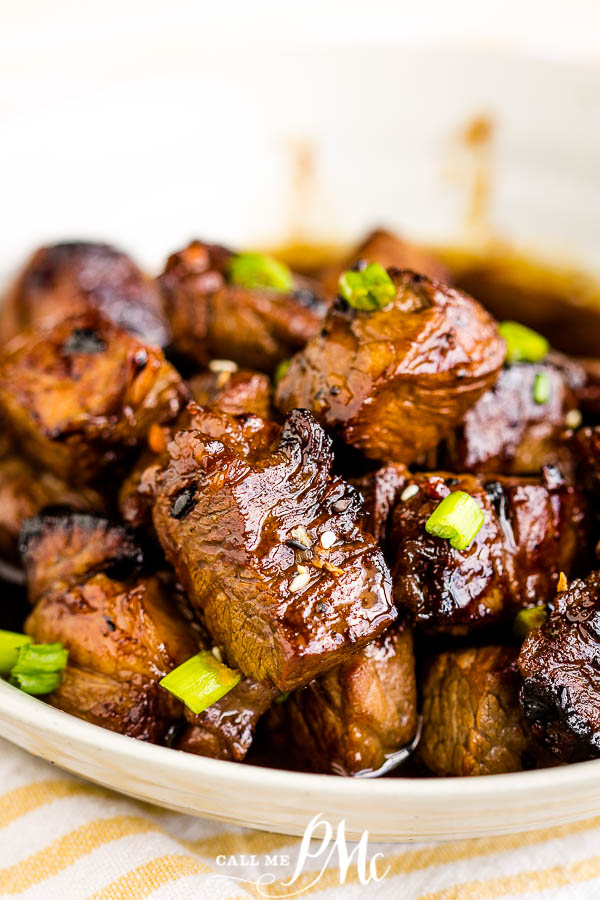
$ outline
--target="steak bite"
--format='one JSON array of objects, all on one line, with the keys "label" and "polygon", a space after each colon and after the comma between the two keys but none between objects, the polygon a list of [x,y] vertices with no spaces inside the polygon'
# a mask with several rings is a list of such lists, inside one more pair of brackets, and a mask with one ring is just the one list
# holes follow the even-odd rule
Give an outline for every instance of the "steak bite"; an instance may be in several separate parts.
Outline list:
[{"label": "steak bite", "polygon": [[[37,642],[61,642],[70,653],[64,681],[48,698],[52,704],[70,713],[115,731],[148,741],[159,741],[171,722],[183,715],[182,705],[159,685],[160,678],[196,653],[197,646],[191,631],[172,606],[159,579],[135,574],[135,567],[116,566],[115,553],[123,543],[121,555],[126,561],[131,554],[131,539],[122,528],[88,516],[51,516],[33,520],[26,528],[25,547],[30,593],[37,602],[26,623],[26,631]],[[87,531],[94,553],[86,552],[81,539]],[[55,557],[60,546],[60,559]]]},{"label": "steak bite", "polygon": [[[472,475],[455,476],[445,473],[417,473],[407,483],[419,488],[397,504],[392,514],[388,547],[396,604],[411,616],[414,622],[432,632],[466,634],[474,628],[506,620],[523,607],[548,602],[554,594],[560,571],[570,574],[584,555],[586,546],[586,513],[583,498],[575,488],[567,485],[558,470],[546,466],[540,479],[498,477],[493,479]],[[466,550],[455,549],[448,540],[428,534],[424,525],[443,498],[456,491],[465,491],[478,503],[484,514],[484,523]]]},{"label": "steak bite", "polygon": [[494,382],[505,358],[505,346],[489,313],[467,295],[409,271],[389,270],[391,297],[381,309],[357,309],[340,300],[330,311],[321,330],[293,360],[277,387],[275,404],[284,412],[296,407],[310,408],[322,424],[370,458],[411,464],[433,447],[459,423],[465,413]]},{"label": "steak bite", "polygon": [[461,422],[446,441],[443,464],[456,472],[487,472],[523,475],[539,473],[544,465],[559,465],[567,472],[572,466],[571,452],[564,434],[571,423],[579,418],[577,396],[563,370],[549,359],[539,364],[518,363],[506,366],[495,383],[465,414]]},{"label": "steak bite", "polygon": [[46,506],[62,506],[84,512],[103,512],[107,509],[105,501],[97,491],[87,487],[75,491],[55,475],[49,472],[36,469],[26,459],[15,456],[9,456],[0,460],[0,556],[13,562],[17,560],[18,539],[20,530],[25,520],[33,516]]},{"label": "steak bite", "polygon": [[277,690],[244,677],[230,692],[197,716],[187,709],[185,710],[186,724],[183,730],[179,731],[173,745],[177,749],[193,753],[197,755],[240,762],[244,759],[253,741],[256,727],[260,718],[268,709],[277,695]]},{"label": "steak bite", "polygon": [[193,604],[202,614],[210,633],[241,673],[283,691],[290,691],[343,661],[351,653],[382,632],[397,616],[392,603],[390,574],[373,538],[363,531],[360,521],[361,497],[353,487],[331,474],[333,459],[330,439],[309,413],[297,410],[289,415],[282,429],[251,416],[263,426],[248,434],[248,419],[240,421],[206,410],[206,427],[198,419],[193,430],[179,431],[167,447],[168,460],[154,475],[153,523],[165,552]]},{"label": "steak bite", "polygon": [[83,485],[96,477],[115,460],[118,452],[134,448],[143,441],[151,425],[171,420],[187,400],[188,392],[178,373],[165,359],[161,351],[139,342],[94,309],[57,324],[47,331],[28,330],[13,341],[0,359],[0,405],[9,427],[27,455],[70,483]]},{"label": "steak bite", "polygon": [[97,309],[128,332],[153,345],[164,346],[169,342],[170,332],[161,307],[160,293],[155,282],[144,276],[130,257],[107,244],[86,242],[67,242],[40,248],[33,254],[9,292],[0,315],[0,339],[4,342],[30,327],[53,327],[76,313]]},{"label": "steak bite", "polygon": [[208,370],[192,377],[188,382],[192,396],[197,405],[213,407],[233,416],[251,413],[266,419],[271,413],[272,388],[270,378],[263,373],[250,370],[238,369],[237,364],[227,360],[212,360]]},{"label": "steak bite", "polygon": [[321,273],[321,279],[327,289],[335,295],[338,289],[338,280],[343,271],[351,267],[359,260],[378,263],[386,268],[407,269],[420,273],[434,280],[448,284],[452,284],[452,277],[449,269],[436,256],[420,246],[409,242],[386,229],[378,228],[369,233],[360,244],[349,253],[343,265],[331,265]]},{"label": "steak bite", "polygon": [[172,328],[174,345],[178,351],[205,366],[213,356],[229,358],[241,365],[269,372],[281,361],[303,346],[318,330],[329,304],[329,298],[317,283],[290,273],[279,285],[267,286],[233,283],[232,266],[237,256],[221,246],[194,241],[189,246],[170,256],[160,282],[166,311]]},{"label": "steak bite", "polygon": [[469,776],[499,774],[529,769],[548,762],[543,750],[536,742],[519,705],[519,690],[521,681],[516,664],[517,650],[511,647],[485,646],[477,648],[446,651],[439,654],[428,663],[422,686],[422,731],[417,753],[420,759],[430,771],[439,776]]},{"label": "steak bite", "polygon": [[350,657],[339,666],[295,692],[284,702],[273,707],[274,740],[289,752],[290,747],[300,756],[305,766],[312,771],[350,776],[379,770],[399,751],[414,739],[417,727],[417,699],[412,634],[408,628],[390,629]]},{"label": "steak bite", "polygon": [[600,757],[600,572],[596,571],[583,580],[577,579],[556,595],[553,612],[544,624],[527,635],[520,652],[518,665],[524,680],[521,692],[521,705],[536,735],[563,761],[577,761]]}]

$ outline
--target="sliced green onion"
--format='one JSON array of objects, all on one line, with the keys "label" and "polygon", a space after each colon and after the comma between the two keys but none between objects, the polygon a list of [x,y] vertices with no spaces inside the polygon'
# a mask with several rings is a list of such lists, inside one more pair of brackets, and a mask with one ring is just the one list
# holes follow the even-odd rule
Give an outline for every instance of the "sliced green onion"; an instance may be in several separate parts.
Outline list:
[{"label": "sliced green onion", "polygon": [[12,668],[10,674],[10,682],[29,694],[47,694],[59,687],[62,679],[62,672],[68,661],[68,650],[64,649],[61,643],[45,644],[35,644],[31,643],[23,645],[19,648],[17,662]]},{"label": "sliced green onion", "polygon": [[8,675],[13,667],[17,662],[20,646],[32,643],[32,638],[27,635],[3,630],[0,630],[0,675]]},{"label": "sliced green onion", "polygon": [[216,659],[210,651],[201,651],[167,674],[160,682],[161,686],[165,688],[185,703],[193,713],[198,714],[220,699],[239,683],[241,677],[240,673],[231,669]]},{"label": "sliced green onion", "polygon": [[426,531],[432,535],[449,540],[452,547],[459,550],[466,550],[482,526],[484,521],[483,511],[478,503],[467,493],[463,491],[455,491],[443,499],[430,516],[425,525]]},{"label": "sliced green onion", "polygon": [[273,375],[273,379],[275,386],[279,383],[286,374],[290,367],[291,363],[291,359],[288,358],[280,361],[276,367]]},{"label": "sliced green onion", "polygon": [[533,387],[533,399],[538,404],[545,404],[549,399],[551,386],[549,377],[547,373],[538,373],[535,377]]},{"label": "sliced green onion", "polygon": [[516,637],[521,640],[524,640],[528,633],[544,624],[548,617],[548,610],[546,604],[542,605],[520,610],[515,617],[513,628]]},{"label": "sliced green onion", "polygon": [[546,355],[550,348],[546,338],[529,328],[517,322],[511,321],[499,322],[498,330],[506,343],[506,359],[507,363],[526,362],[534,363],[541,361]]},{"label": "sliced green onion", "polygon": [[343,272],[339,279],[338,285],[340,294],[354,309],[369,311],[380,309],[388,305],[394,298],[396,294],[396,287],[384,267],[377,263],[371,263],[361,270],[350,270]]},{"label": "sliced green onion", "polygon": [[26,693],[34,695],[42,695],[50,693],[55,690],[60,686],[62,678],[62,672],[37,672],[12,674],[10,678],[10,683],[18,687]]},{"label": "sliced green onion", "polygon": [[291,271],[285,264],[271,256],[257,253],[242,253],[233,257],[229,264],[228,272],[230,282],[250,289],[263,288],[268,288],[276,291],[287,292],[293,288],[293,276]]},{"label": "sliced green onion", "polygon": [[291,692],[286,692],[279,694],[275,700],[276,703],[280,704],[286,701],[289,697]]}]

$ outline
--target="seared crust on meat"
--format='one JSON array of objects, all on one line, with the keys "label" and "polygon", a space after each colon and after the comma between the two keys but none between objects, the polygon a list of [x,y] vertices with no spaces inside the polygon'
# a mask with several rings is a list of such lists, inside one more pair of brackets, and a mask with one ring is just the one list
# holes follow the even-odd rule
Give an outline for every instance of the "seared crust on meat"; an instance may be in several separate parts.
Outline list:
[{"label": "seared crust on meat", "polygon": [[117,451],[135,447],[143,441],[151,425],[171,420],[187,400],[188,391],[177,372],[165,359],[161,351],[140,342],[93,309],[56,325],[48,331],[29,330],[14,340],[0,359],[0,405],[9,426],[26,454],[72,484],[86,484],[113,462]]},{"label": "seared crust on meat", "polygon": [[227,266],[234,254],[220,246],[193,241],[188,247],[170,256],[160,282],[166,311],[172,327],[174,345],[181,352],[204,366],[212,357],[232,359],[240,365],[269,372],[281,361],[303,346],[317,331],[329,304],[329,298],[318,284],[296,275],[292,291],[285,293],[268,289],[250,289],[227,282]]},{"label": "seared crust on meat", "polygon": [[[168,462],[155,473],[153,519],[158,537],[193,605],[202,611],[208,630],[236,666],[248,676],[288,692],[334,666],[375,637],[395,619],[389,572],[373,538],[363,531],[359,522],[361,498],[353,487],[331,474],[333,459],[330,440],[308,412],[294,411],[281,429],[267,422],[249,438],[232,418],[206,410],[206,426],[198,420],[194,430],[178,432],[168,446]],[[334,542],[327,550],[319,543],[325,531],[335,534]]]},{"label": "seared crust on meat", "polygon": [[5,342],[29,327],[53,327],[65,318],[90,309],[97,309],[126,330],[150,344],[164,346],[169,343],[170,331],[161,308],[160,292],[155,282],[144,276],[130,257],[107,244],[76,241],[42,247],[33,254],[6,297],[0,316],[0,341]]},{"label": "seared crust on meat", "polygon": [[90,573],[109,570],[116,573],[121,579],[134,577],[140,570],[144,561],[143,551],[130,529],[93,515],[58,510],[45,512],[25,521],[20,534],[19,547],[26,573],[30,601],[33,605],[50,590],[62,590],[85,579]]},{"label": "seared crust on meat", "polygon": [[519,705],[519,690],[521,682],[516,665],[517,650],[511,647],[486,646],[472,649],[447,651],[436,656],[428,666],[422,686],[423,700],[422,713],[423,721],[418,753],[421,760],[434,774],[442,776],[466,776],[500,774],[534,767],[538,761],[546,761],[542,749],[537,746]]},{"label": "seared crust on meat", "polygon": [[[448,473],[415,473],[408,482],[419,490],[404,501],[400,500],[393,511],[388,548],[396,603],[419,625],[430,631],[464,634],[474,628],[505,620],[521,608],[549,601],[554,594],[560,571],[570,574],[584,555],[587,544],[586,507],[582,496],[574,487],[567,485],[557,469],[545,468],[541,479],[465,475],[455,476]],[[428,518],[444,497],[460,489],[472,496],[484,511],[484,523],[468,548],[462,551],[453,548],[448,540],[428,534],[425,527]]]},{"label": "seared crust on meat", "polygon": [[368,532],[374,535],[380,545],[384,546],[387,538],[390,515],[397,504],[404,488],[412,475],[404,465],[391,463],[379,468],[374,472],[355,479],[351,479],[351,483],[360,490],[363,497],[363,525]]},{"label": "seared crust on meat", "polygon": [[282,735],[283,743],[301,754],[306,766],[313,771],[343,775],[354,775],[380,769],[391,755],[413,741],[417,726],[417,699],[412,634],[408,628],[392,628],[336,668],[297,691],[284,702],[281,709],[285,722]]},{"label": "seared crust on meat", "polygon": [[583,580],[576,579],[563,591],[556,595],[553,612],[542,626],[530,632],[523,643],[518,661],[519,668],[524,680],[521,695],[522,707],[536,734],[557,756],[566,761],[575,761],[600,757],[600,572],[596,571]]},{"label": "seared crust on meat", "polygon": [[[572,467],[570,449],[566,439],[568,413],[578,408],[577,396],[560,367],[549,361],[538,364],[516,364],[505,367],[496,382],[466,413],[456,429],[447,439],[442,462],[450,469],[457,472],[492,472],[498,474],[525,475],[539,473],[544,465],[559,465],[566,472]],[[534,395],[535,380],[541,377],[547,381],[549,398],[543,403],[536,402]]]},{"label": "seared crust on meat", "polygon": [[396,299],[385,308],[370,312],[356,310],[339,301],[330,311],[321,330],[292,361],[276,392],[276,404],[283,412],[298,407],[311,409],[322,424],[335,431],[342,439],[373,459],[411,463],[437,444],[460,421],[468,408],[493,384],[505,358],[505,346],[490,315],[474,300],[462,293],[409,271],[389,270],[397,289]]}]

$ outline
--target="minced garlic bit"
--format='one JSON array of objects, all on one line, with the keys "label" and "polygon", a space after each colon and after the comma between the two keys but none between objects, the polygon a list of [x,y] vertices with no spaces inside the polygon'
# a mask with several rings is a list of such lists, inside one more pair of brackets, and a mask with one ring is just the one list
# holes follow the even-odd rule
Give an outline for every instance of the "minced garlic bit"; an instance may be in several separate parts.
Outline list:
[{"label": "minced garlic bit", "polygon": [[292,580],[289,586],[290,592],[296,592],[301,590],[309,584],[310,580],[310,575],[307,573],[302,573],[295,576]]},{"label": "minced garlic bit", "polygon": [[328,571],[333,574],[338,575],[343,574],[343,570],[340,568],[335,566],[331,563],[327,561],[323,561],[323,567]]},{"label": "minced garlic bit", "polygon": [[216,384],[217,389],[222,389],[228,384],[231,379],[231,372],[224,371],[219,373],[217,377]]},{"label": "minced garlic bit", "polygon": [[221,359],[214,359],[209,362],[208,366],[211,371],[215,373],[220,373],[225,372],[232,374],[238,371],[238,365],[233,360]]},{"label": "minced garlic bit", "polygon": [[416,495],[419,491],[419,487],[415,484],[409,484],[402,492],[400,496],[400,501],[406,501]]},{"label": "minced garlic bit", "polygon": [[300,525],[291,530],[291,537],[306,548],[309,549],[312,547],[312,542],[310,537],[304,526]]},{"label": "minced garlic bit", "polygon": [[300,574],[304,574],[308,573],[309,570],[307,566],[302,564],[297,564],[296,568],[298,573]]},{"label": "minced garlic bit", "polygon": [[212,649],[212,653],[215,658],[220,662],[222,662],[222,655],[221,651],[219,647],[215,645]]},{"label": "minced garlic bit", "polygon": [[568,428],[572,429],[576,429],[581,425],[582,421],[582,415],[579,409],[572,409],[567,412],[565,416],[565,424]]},{"label": "minced garlic bit", "polygon": [[331,548],[335,543],[337,539],[336,533],[332,531],[327,531],[320,535],[320,542],[323,549],[327,550]]}]

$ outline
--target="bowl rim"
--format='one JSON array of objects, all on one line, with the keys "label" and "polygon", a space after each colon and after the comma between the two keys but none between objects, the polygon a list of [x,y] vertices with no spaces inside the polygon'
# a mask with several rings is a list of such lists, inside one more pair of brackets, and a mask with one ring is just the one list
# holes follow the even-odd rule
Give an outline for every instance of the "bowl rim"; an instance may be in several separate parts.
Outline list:
[{"label": "bowl rim", "polygon": [[[59,741],[74,741],[81,747],[92,747],[130,762],[146,761],[152,765],[174,770],[193,779],[202,774],[215,780],[251,787],[260,785],[271,790],[281,788],[306,793],[327,791],[345,798],[404,799],[448,798],[457,795],[469,799],[520,794],[526,789],[567,789],[589,783],[591,777],[600,772],[600,759],[543,769],[477,777],[468,776],[419,778],[393,777],[365,779],[278,769],[204,757],[162,746],[144,742],[85,721],[22,692],[17,688],[0,679],[0,720],[6,719],[14,724],[34,728],[40,736],[45,735]],[[17,743],[7,735],[6,740]]]}]

